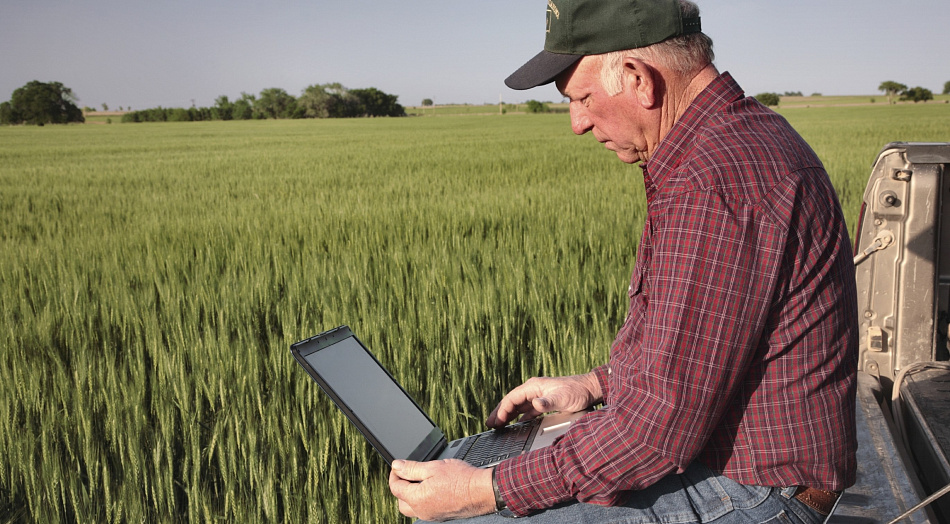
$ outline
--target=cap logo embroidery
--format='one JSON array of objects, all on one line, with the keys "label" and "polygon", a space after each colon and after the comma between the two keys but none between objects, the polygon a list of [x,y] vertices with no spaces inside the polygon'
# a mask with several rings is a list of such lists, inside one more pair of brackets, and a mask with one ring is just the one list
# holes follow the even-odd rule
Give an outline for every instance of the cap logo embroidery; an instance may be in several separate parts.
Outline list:
[{"label": "cap logo embroidery", "polygon": [[548,8],[546,12],[546,33],[550,33],[551,27],[553,21],[551,15],[553,14],[556,19],[559,19],[559,11],[557,7],[552,0],[547,1]]}]

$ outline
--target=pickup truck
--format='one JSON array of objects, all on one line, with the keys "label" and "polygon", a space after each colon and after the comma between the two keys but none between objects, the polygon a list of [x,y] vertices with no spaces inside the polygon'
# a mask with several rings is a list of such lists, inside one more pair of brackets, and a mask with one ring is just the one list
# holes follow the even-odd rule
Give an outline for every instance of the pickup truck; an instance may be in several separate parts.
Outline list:
[{"label": "pickup truck", "polygon": [[948,329],[950,322],[950,143],[915,143],[896,142],[885,145],[874,162],[855,233],[855,255],[860,343],[856,421],[859,439],[857,484],[844,492],[829,522],[850,523],[890,522],[909,512],[900,522],[929,523],[950,523],[950,497],[939,496],[929,503],[926,498],[950,490],[950,361]]}]

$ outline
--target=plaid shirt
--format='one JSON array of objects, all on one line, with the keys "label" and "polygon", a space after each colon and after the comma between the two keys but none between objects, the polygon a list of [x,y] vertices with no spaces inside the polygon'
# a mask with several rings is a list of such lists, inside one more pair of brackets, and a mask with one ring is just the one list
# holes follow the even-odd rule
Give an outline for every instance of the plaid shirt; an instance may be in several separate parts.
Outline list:
[{"label": "plaid shirt", "polygon": [[858,342],[855,279],[849,236],[834,189],[817,156],[784,119],[744,94],[727,72],[704,90],[670,131],[644,169],[648,213],[631,281],[629,313],[611,349],[609,365],[595,369],[605,396],[605,407],[581,419],[555,445],[501,463],[495,471],[500,490],[510,509],[519,516],[571,499],[606,505],[623,502],[631,491],[643,488],[697,460],[740,483],[765,486],[801,485],[838,491],[853,484],[856,475],[855,390]]}]

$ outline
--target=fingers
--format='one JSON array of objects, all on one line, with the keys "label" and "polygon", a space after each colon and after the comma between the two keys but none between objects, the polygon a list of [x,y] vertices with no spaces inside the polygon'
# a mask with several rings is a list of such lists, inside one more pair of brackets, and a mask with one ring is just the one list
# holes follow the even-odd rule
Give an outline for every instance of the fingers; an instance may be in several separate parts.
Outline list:
[{"label": "fingers", "polygon": [[501,404],[499,403],[493,410],[489,415],[486,421],[486,426],[493,428],[500,428],[506,425],[508,421],[508,416],[507,412],[508,411],[504,412],[504,416],[499,412],[501,409]]},{"label": "fingers", "polygon": [[[422,463],[405,460],[396,460],[392,464],[389,480],[390,491],[397,498],[400,512],[409,517],[421,518],[425,520],[442,520],[490,512],[494,507],[494,498],[491,492],[490,470],[480,470],[460,460],[450,459]],[[472,491],[473,481],[479,473],[478,483],[479,489]]]},{"label": "fingers", "polygon": [[412,468],[406,465],[406,461],[397,460],[393,462],[389,478],[389,486],[392,493],[401,501],[411,494],[413,484],[419,481],[413,477],[414,472]]},{"label": "fingers", "polygon": [[[498,407],[496,410],[492,412],[486,420],[486,424],[488,427],[497,429],[505,427],[510,422],[521,416],[520,421],[527,421],[537,417],[542,413],[533,409],[529,409],[523,412],[519,410],[499,412]],[[530,408],[530,404],[527,406]]]},{"label": "fingers", "polygon": [[399,511],[404,515],[411,518],[418,517],[406,499],[412,496],[413,487],[416,483],[401,475],[411,476],[413,472],[412,468],[406,465],[406,461],[397,460],[393,462],[389,478],[389,486],[392,494],[397,498]]},{"label": "fingers", "polygon": [[398,501],[398,508],[401,514],[411,518],[417,518],[418,516],[411,506],[404,498],[406,495],[403,488],[407,485],[412,485],[409,482],[401,479],[391,470],[389,482],[391,491]]},{"label": "fingers", "polygon": [[398,500],[398,508],[401,514],[407,517],[412,518],[417,518],[418,516],[410,506],[404,501],[400,499],[396,499]]},{"label": "fingers", "polygon": [[545,396],[545,386],[547,379],[540,377],[535,377],[530,379],[523,384],[513,389],[505,395],[489,416],[485,423],[490,427],[497,428],[502,427],[522,414],[524,420],[529,420],[538,416],[547,410],[538,410],[534,402],[537,398]]},{"label": "fingers", "polygon": [[486,421],[486,425],[493,428],[499,428],[503,427],[509,422],[515,419],[520,415],[525,415],[526,419],[530,419],[539,414],[534,408],[531,402],[526,399],[516,402],[511,399],[511,396],[516,393],[517,388],[503,398],[491,413]]},{"label": "fingers", "polygon": [[486,420],[488,427],[499,428],[521,415],[523,420],[529,420],[547,412],[556,411],[579,411],[585,409],[602,398],[599,385],[592,374],[552,378],[544,377],[534,377],[509,392],[502,399]]},{"label": "fingers", "polygon": [[[515,388],[505,395],[492,413],[494,416],[494,423],[488,422],[490,427],[502,427],[509,422],[515,419],[520,415],[533,412],[532,400],[538,395],[530,381]],[[489,421],[493,418],[490,416]]]}]

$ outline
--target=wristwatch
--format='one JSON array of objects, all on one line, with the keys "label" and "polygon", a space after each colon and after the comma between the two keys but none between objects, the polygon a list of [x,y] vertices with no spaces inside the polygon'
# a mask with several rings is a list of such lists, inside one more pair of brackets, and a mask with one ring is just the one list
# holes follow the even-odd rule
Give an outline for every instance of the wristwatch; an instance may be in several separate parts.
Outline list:
[{"label": "wristwatch", "polygon": [[506,509],[507,505],[501,495],[496,479],[496,470],[494,467],[492,470],[492,487],[493,489],[496,507],[496,513]]}]

